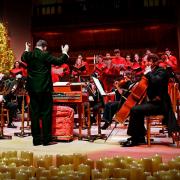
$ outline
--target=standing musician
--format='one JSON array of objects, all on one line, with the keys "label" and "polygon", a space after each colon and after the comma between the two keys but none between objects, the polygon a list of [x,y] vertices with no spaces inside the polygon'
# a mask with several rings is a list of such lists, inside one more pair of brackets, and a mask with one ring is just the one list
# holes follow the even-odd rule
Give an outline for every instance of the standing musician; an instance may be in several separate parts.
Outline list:
[{"label": "standing musician", "polygon": [[80,75],[87,75],[89,72],[89,67],[87,62],[83,61],[83,58],[81,54],[79,54],[77,59],[76,60],[75,65],[73,67],[72,74],[73,76],[78,78]]},{"label": "standing musician", "polygon": [[114,50],[115,58],[112,59],[112,62],[113,72],[116,76],[117,75],[121,74],[122,73],[120,72],[125,70],[125,67],[126,63],[125,58],[120,55],[120,50],[118,49],[116,49]]},{"label": "standing musician", "polygon": [[95,65],[95,69],[93,73],[99,74],[97,75],[100,76],[100,79],[103,78],[102,76],[104,72],[107,67],[107,66],[103,61],[103,56],[102,55],[98,55],[97,58],[97,64]]},{"label": "standing musician", "polygon": [[[67,45],[61,47],[62,52],[62,56],[57,58],[51,55],[46,51],[48,46],[46,40],[37,41],[35,49],[31,52],[29,43],[25,43],[25,50],[22,56],[22,61],[25,61],[27,64],[28,75],[27,80],[27,90],[30,97],[30,112],[31,126],[31,130],[33,138],[33,145],[35,146],[43,144],[44,146],[56,144],[52,140],[52,133],[51,135],[52,127],[52,114],[53,100],[52,95],[53,87],[51,73],[51,66],[52,64],[56,65],[60,65],[67,62],[68,57],[67,53],[70,47]],[[40,119],[42,119],[42,136],[41,134],[40,123]]]},{"label": "standing musician", "polygon": [[127,139],[127,141],[122,143],[123,147],[129,147],[138,145],[142,143],[145,143],[145,140],[146,130],[144,126],[144,117],[147,115],[158,115],[160,114],[164,116],[163,122],[162,123],[168,127],[168,132],[170,136],[172,133],[180,130],[176,120],[175,115],[172,109],[171,102],[168,92],[168,84],[170,76],[166,69],[163,68],[158,66],[158,60],[159,60],[158,56],[154,54],[150,54],[149,56],[148,54],[146,68],[144,72],[144,76],[146,77],[148,81],[147,94],[147,100],[140,104],[134,106],[130,111],[130,115],[129,124],[127,132],[127,134],[131,136],[131,137]]}]

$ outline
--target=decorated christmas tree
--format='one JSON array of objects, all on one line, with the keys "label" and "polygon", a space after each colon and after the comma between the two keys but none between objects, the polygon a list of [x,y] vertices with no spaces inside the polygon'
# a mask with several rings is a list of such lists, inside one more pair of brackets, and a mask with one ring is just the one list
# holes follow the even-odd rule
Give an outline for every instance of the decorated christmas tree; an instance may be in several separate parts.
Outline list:
[{"label": "decorated christmas tree", "polygon": [[0,73],[7,74],[9,74],[9,70],[13,68],[14,60],[15,59],[12,49],[10,48],[10,44],[8,38],[7,28],[1,23],[0,24]]}]

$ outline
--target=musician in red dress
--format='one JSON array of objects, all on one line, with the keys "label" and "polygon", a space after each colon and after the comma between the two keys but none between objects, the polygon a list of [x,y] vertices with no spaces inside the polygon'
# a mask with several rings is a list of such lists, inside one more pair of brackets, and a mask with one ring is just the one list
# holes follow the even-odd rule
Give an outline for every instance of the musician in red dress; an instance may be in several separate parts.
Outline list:
[{"label": "musician in red dress", "polygon": [[13,69],[10,70],[10,73],[12,77],[16,78],[16,75],[21,74],[23,78],[24,77],[28,77],[27,76],[26,64],[22,64],[20,61],[16,61],[15,60]]},{"label": "musician in red dress", "polygon": [[64,64],[66,63],[62,64],[61,66],[52,66],[51,71],[52,79],[53,83],[56,82],[60,81],[63,77],[70,75],[70,69],[68,65],[69,64]]},{"label": "musician in red dress", "polygon": [[95,69],[93,73],[99,74],[97,75],[100,76],[101,79],[104,72],[107,67],[105,63],[103,61],[103,56],[102,55],[98,55],[97,58],[97,64],[95,65]]},{"label": "musician in red dress", "polygon": [[89,68],[88,63],[84,61],[82,55],[78,55],[78,59],[77,57],[74,67],[72,71],[72,75],[76,77],[79,77],[81,75],[87,75],[89,72]]}]

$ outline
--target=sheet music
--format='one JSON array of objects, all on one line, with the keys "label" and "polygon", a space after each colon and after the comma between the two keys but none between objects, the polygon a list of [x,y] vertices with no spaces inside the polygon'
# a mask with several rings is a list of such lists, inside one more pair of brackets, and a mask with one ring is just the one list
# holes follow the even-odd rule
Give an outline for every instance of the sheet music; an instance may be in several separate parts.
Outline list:
[{"label": "sheet music", "polygon": [[107,95],[102,86],[99,80],[100,79],[98,79],[94,77],[92,77],[95,84],[99,91],[102,96],[106,96]]},{"label": "sheet music", "polygon": [[57,82],[53,83],[53,86],[64,86],[68,84],[70,82]]}]

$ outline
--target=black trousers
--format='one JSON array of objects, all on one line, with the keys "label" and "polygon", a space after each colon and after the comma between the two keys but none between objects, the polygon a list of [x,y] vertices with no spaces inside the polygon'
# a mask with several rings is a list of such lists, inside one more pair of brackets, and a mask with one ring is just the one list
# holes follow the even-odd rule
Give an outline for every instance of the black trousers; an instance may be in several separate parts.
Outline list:
[{"label": "black trousers", "polygon": [[154,115],[158,115],[163,114],[162,109],[162,102],[160,101],[150,101],[152,102],[148,102],[138,105],[136,105],[131,109],[130,114],[129,124],[127,132],[127,134],[135,138],[137,138],[142,137],[146,135],[146,130],[144,126],[144,118],[145,116]]},{"label": "black trousers", "polygon": [[112,119],[115,114],[120,108],[122,104],[122,102],[120,101],[116,101],[112,102],[108,102],[107,104],[105,104],[103,116],[104,121],[108,123],[112,123]]},{"label": "black trousers", "polygon": [[[30,98],[30,110],[31,126],[31,130],[34,142],[41,141],[42,139],[43,143],[46,143],[52,140],[52,133],[51,135],[52,129],[52,111],[53,103],[52,94],[51,92],[39,93],[30,92],[29,94]],[[40,118],[42,121],[42,137],[41,135],[40,122]]]},{"label": "black trousers", "polygon": [[17,116],[17,104],[12,102],[6,102],[5,105],[5,109],[6,107],[9,111],[9,124],[11,124],[13,120],[14,117],[16,120]]}]

